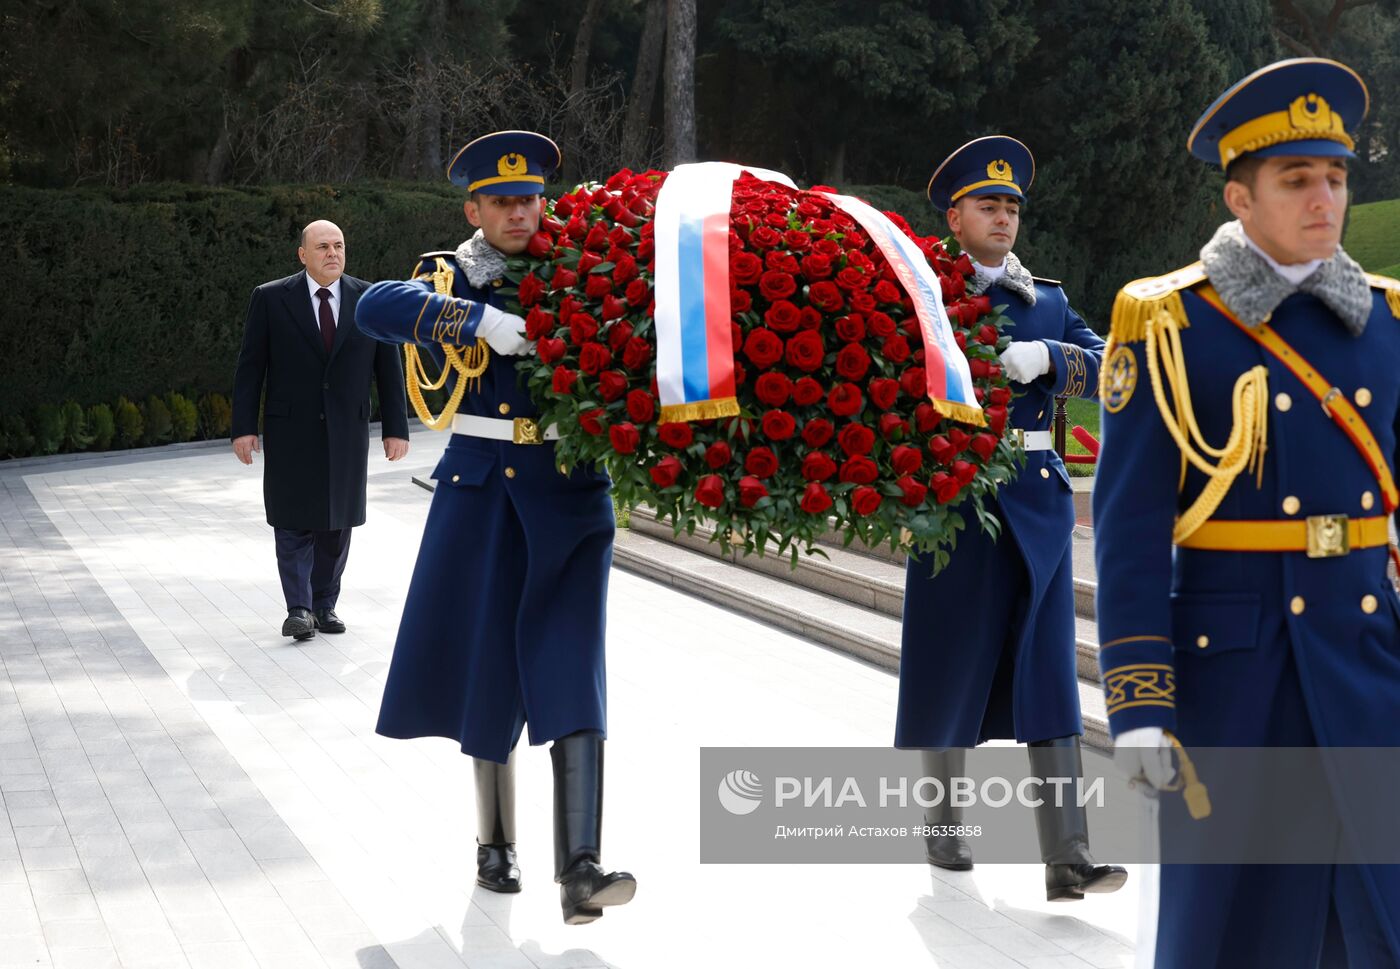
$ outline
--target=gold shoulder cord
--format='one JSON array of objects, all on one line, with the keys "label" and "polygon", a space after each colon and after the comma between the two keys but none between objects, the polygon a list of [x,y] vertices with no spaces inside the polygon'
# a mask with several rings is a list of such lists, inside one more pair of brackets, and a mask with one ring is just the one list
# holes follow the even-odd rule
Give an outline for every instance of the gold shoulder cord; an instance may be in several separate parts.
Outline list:
[{"label": "gold shoulder cord", "polygon": [[1238,475],[1247,468],[1255,472],[1262,484],[1263,460],[1267,447],[1267,368],[1259,364],[1239,376],[1232,392],[1232,431],[1223,448],[1215,448],[1205,441],[1195,418],[1179,332],[1188,323],[1179,291],[1155,292],[1149,300],[1133,296],[1131,286],[1120,293],[1114,307],[1113,342],[1145,341],[1145,360],[1155,400],[1164,424],[1183,455],[1179,488],[1184,485],[1188,461],[1210,479],[1200,495],[1176,521],[1172,541],[1180,543],[1212,516]]},{"label": "gold shoulder cord", "polygon": [[[475,345],[462,351],[452,344],[441,344],[447,364],[435,381],[428,377],[416,344],[406,343],[404,347],[407,375],[407,391],[409,399],[421,421],[432,430],[444,430],[450,426],[469,384],[474,392],[480,389],[480,378],[488,366],[490,358],[489,348],[484,340],[478,339]],[[415,279],[432,279],[437,295],[451,296],[455,273],[443,257],[437,257],[434,272],[417,275]],[[433,416],[423,396],[423,391],[434,391],[444,387],[450,370],[456,370],[458,377],[453,392],[439,415]]]}]

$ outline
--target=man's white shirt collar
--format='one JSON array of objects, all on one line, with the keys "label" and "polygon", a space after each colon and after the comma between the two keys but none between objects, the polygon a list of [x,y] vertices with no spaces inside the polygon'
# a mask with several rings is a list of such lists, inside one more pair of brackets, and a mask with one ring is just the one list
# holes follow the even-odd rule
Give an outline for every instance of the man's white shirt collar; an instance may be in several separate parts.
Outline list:
[{"label": "man's white shirt collar", "polygon": [[[330,291],[331,297],[333,303],[338,303],[340,299],[340,293],[341,279],[337,278],[328,286],[324,287]],[[317,291],[323,287],[307,272],[305,276],[309,291],[315,302]]]},{"label": "man's white shirt collar", "polygon": [[992,267],[986,266],[973,259],[973,264],[977,273],[994,283],[1006,274],[1006,259],[1004,258],[997,266]]},{"label": "man's white shirt collar", "polygon": [[1313,274],[1322,264],[1326,260],[1316,259],[1297,264],[1281,264],[1274,259],[1266,252],[1245,232],[1243,235],[1247,245],[1264,259],[1277,274],[1290,283],[1296,286]]}]

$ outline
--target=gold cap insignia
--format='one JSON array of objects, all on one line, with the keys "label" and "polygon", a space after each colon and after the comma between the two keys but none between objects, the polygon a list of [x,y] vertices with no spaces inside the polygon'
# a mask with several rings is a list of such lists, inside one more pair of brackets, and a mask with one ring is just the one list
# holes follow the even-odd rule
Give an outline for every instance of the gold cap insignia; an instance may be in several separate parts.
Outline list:
[{"label": "gold cap insignia", "polygon": [[1327,101],[1317,94],[1308,94],[1299,97],[1289,105],[1289,121],[1293,128],[1306,131],[1344,131],[1342,119],[1335,115]]},{"label": "gold cap insignia", "polygon": [[1011,181],[1013,173],[1010,164],[1004,160],[999,159],[989,163],[986,170],[989,178],[1000,181]]},{"label": "gold cap insignia", "polygon": [[504,177],[519,176],[527,173],[527,161],[524,155],[516,153],[510,153],[502,156],[498,161],[497,169],[500,176]]}]

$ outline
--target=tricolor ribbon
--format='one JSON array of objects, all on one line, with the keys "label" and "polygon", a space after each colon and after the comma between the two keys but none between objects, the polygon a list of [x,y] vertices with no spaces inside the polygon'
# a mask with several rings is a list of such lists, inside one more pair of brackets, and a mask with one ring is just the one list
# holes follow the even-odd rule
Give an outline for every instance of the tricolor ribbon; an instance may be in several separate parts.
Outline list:
[{"label": "tricolor ribbon", "polygon": [[735,392],[729,269],[729,233],[733,183],[745,170],[760,178],[796,188],[782,173],[728,163],[708,162],[678,166],[669,174],[659,193],[654,218],[657,379],[661,405],[660,422],[686,421],[737,415],[740,411]]},{"label": "tricolor ribbon", "polygon": [[928,396],[933,406],[944,417],[977,426],[985,426],[985,417],[977,400],[967,359],[956,343],[943,301],[941,282],[918,246],[885,215],[857,198],[830,193],[828,197],[840,208],[857,221],[883,254],[911,299],[921,328],[924,347],[924,364]]}]

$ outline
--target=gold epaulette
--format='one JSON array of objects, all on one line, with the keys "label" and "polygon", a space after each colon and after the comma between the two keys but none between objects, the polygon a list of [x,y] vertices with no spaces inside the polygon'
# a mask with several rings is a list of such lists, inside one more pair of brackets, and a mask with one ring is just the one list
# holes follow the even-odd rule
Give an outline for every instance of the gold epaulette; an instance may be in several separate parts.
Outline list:
[{"label": "gold epaulette", "polygon": [[1400,319],[1400,281],[1389,277],[1375,274],[1367,273],[1366,277],[1370,285],[1385,292],[1385,298],[1388,306],[1395,318]]},{"label": "gold epaulette", "polygon": [[1173,317],[1179,329],[1189,325],[1179,292],[1201,283],[1207,277],[1200,261],[1166,275],[1141,279],[1128,284],[1117,295],[1112,312],[1110,338],[1115,345],[1144,341],[1146,321],[1164,310]]},{"label": "gold epaulette", "polygon": [[445,263],[445,257],[455,257],[455,251],[434,251],[421,254],[413,270],[412,279],[433,278],[436,282],[436,273],[446,271],[447,288],[445,292],[450,295],[453,275],[451,267]]}]

